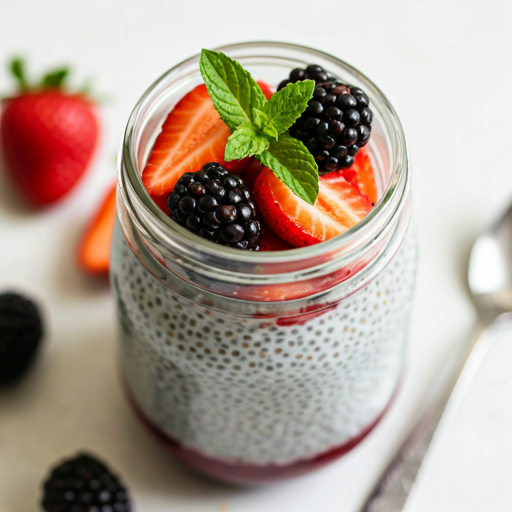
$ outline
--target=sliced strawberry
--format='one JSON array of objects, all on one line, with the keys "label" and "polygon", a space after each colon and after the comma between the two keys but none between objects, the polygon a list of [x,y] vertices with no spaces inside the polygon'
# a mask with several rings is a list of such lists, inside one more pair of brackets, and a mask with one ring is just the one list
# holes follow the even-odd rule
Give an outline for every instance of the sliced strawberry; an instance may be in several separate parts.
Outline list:
[{"label": "sliced strawberry", "polygon": [[[261,220],[261,224],[262,234],[258,246],[260,251],[276,251],[292,249],[293,247],[279,237],[268,225],[264,220]],[[255,158],[251,158],[247,164],[237,175],[243,180],[244,184],[249,190],[253,189],[257,178],[264,168],[263,164]]]},{"label": "sliced strawberry", "polygon": [[274,94],[275,90],[275,89],[265,82],[261,80],[258,80],[257,83],[262,91],[267,100]]},{"label": "sliced strawberry", "polygon": [[360,222],[371,209],[371,202],[340,175],[331,176],[327,179],[321,178],[319,184],[319,194],[314,206],[310,205],[291,192],[269,169],[265,168],[259,175],[256,181],[253,193],[261,214],[272,229],[284,240],[295,247],[307,246],[330,239],[346,231]]},{"label": "sliced strawberry", "polygon": [[77,260],[80,267],[85,271],[92,274],[107,274],[109,269],[110,249],[112,234],[116,216],[116,185],[112,185],[95,215],[87,226],[79,242],[77,253]]},{"label": "sliced strawberry", "polygon": [[[369,153],[369,152],[366,146],[359,150],[355,158],[353,165],[348,169],[339,172],[343,177],[353,185],[357,187],[360,192],[368,197],[371,203],[375,204],[378,200],[378,196],[374,172]],[[333,174],[338,174],[336,173],[331,173],[328,177]]]},{"label": "sliced strawberry", "polygon": [[250,159],[250,157],[247,157],[241,160],[232,160],[227,162],[223,160],[220,162],[222,166],[226,168],[230,173],[235,174],[239,174],[240,171],[246,166]]},{"label": "sliced strawberry", "polygon": [[167,205],[167,200],[170,194],[170,192],[163,195],[151,195],[151,197],[158,207],[168,216],[169,212]]},{"label": "sliced strawberry", "polygon": [[294,248],[282,239],[267,225],[265,221],[261,221],[261,225],[262,233],[259,243],[259,251],[277,251],[293,249]]},{"label": "sliced strawberry", "polygon": [[213,161],[222,163],[227,140],[231,133],[229,129],[220,118],[209,96],[205,85],[201,84],[182,98],[164,122],[142,174],[142,180],[148,192],[153,196],[163,195],[171,191],[177,181],[184,173],[197,171],[205,164]]}]

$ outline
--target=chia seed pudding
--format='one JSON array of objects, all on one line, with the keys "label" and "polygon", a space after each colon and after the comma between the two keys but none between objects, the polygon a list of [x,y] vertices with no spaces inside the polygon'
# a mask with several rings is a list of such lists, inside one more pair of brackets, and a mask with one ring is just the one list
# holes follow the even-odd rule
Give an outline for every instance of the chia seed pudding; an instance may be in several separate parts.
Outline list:
[{"label": "chia seed pudding", "polygon": [[408,237],[397,255],[377,279],[324,314],[300,324],[280,326],[277,318],[254,318],[230,315],[187,300],[164,286],[145,269],[129,249],[120,231],[116,229],[112,265],[112,277],[118,299],[120,319],[123,328],[121,342],[122,365],[129,389],[144,414],[167,434],[185,447],[227,462],[261,465],[290,464],[301,458],[310,458],[344,443],[357,434],[379,416],[391,398],[401,371],[407,323],[412,295],[415,261],[414,244]]},{"label": "chia seed pudding", "polygon": [[114,233],[111,261],[111,279],[116,298],[120,327],[120,355],[123,380],[132,404],[153,433],[186,463],[212,476],[234,481],[265,481],[297,475],[326,463],[352,448],[375,426],[393,397],[403,364],[414,285],[416,260],[415,239],[408,228],[410,204],[407,156],[400,126],[393,109],[372,83],[346,64],[314,50],[274,42],[227,46],[223,51],[256,67],[258,76],[275,73],[277,65],[288,70],[299,62],[324,59],[335,73],[351,75],[351,81],[366,88],[376,112],[370,150],[383,198],[357,227],[329,241],[301,249],[262,253],[222,248],[194,236],[174,224],[152,202],[142,186],[139,177],[161,122],[173,101],[183,93],[178,84],[196,77],[197,60],[189,59],[166,74],[145,95],[131,116],[123,148],[118,199],[118,221]]}]

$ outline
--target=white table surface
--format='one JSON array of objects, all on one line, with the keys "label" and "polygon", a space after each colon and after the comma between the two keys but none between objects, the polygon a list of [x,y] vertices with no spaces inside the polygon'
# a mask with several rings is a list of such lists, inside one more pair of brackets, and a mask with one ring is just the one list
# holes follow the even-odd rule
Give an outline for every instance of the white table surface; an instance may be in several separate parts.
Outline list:
[{"label": "white table surface", "polygon": [[[41,479],[52,462],[81,448],[94,451],[109,461],[129,484],[139,512],[280,512],[355,512],[407,430],[447,358],[471,336],[478,319],[467,294],[465,276],[468,251],[476,234],[512,199],[511,151],[512,71],[509,55],[512,44],[512,3],[507,0],[379,0],[323,2],[260,0],[249,5],[239,0],[196,1],[160,0],[90,0],[83,2],[68,0],[0,0],[0,63],[17,53],[28,56],[34,73],[66,61],[74,65],[78,82],[93,76],[96,90],[113,98],[102,107],[103,138],[92,167],[79,189],[56,207],[35,214],[20,203],[0,172],[0,289],[18,289],[38,298],[44,308],[48,333],[40,359],[26,379],[11,391],[0,391],[0,511],[5,512],[35,512]],[[114,160],[130,110],[147,86],[171,65],[201,49],[238,41],[263,39],[288,41],[309,45],[335,54],[361,69],[383,89],[397,109],[407,134],[413,167],[414,209],[421,255],[410,347],[402,389],[388,416],[361,446],[325,470],[299,480],[250,490],[221,487],[189,473],[164,456],[135,420],[122,395],[117,377],[115,323],[111,294],[106,284],[79,274],[72,256],[80,230],[115,171]],[[11,83],[4,68],[0,69],[0,90],[8,93]]]},{"label": "white table surface", "polygon": [[419,485],[413,488],[404,512],[428,512],[437,511],[464,512],[510,512],[512,507],[512,317],[509,313],[501,317],[484,332],[472,352],[454,389],[425,458],[418,474]]}]

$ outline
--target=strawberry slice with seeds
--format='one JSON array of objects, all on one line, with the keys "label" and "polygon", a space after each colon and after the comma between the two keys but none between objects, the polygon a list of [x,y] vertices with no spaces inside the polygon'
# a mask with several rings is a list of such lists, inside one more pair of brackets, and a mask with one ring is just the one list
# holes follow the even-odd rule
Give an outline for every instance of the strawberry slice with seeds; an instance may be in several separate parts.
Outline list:
[{"label": "strawberry slice with seeds", "polygon": [[258,245],[260,251],[279,251],[293,249],[293,247],[287,243],[282,239],[263,221],[260,221],[262,233]]},{"label": "strawberry slice with seeds", "polygon": [[348,169],[326,175],[326,179],[332,174],[340,174],[363,194],[367,196],[371,203],[375,204],[378,200],[378,196],[373,167],[371,161],[369,152],[366,146],[361,148],[355,158],[353,165]]},{"label": "strawberry slice with seeds", "polygon": [[[182,98],[166,119],[156,140],[142,175],[142,180],[147,191],[153,196],[159,196],[167,194],[172,191],[179,178],[186,172],[196,172],[205,164],[209,162],[216,162],[223,163],[224,152],[227,140],[231,133],[229,129],[220,118],[208,93],[205,85],[201,84],[195,88]],[[236,169],[236,163],[230,161],[230,169]]]},{"label": "strawberry slice with seeds", "polygon": [[343,233],[361,221],[372,208],[371,202],[340,175],[332,176],[327,179],[320,178],[319,185],[319,195],[314,205],[310,205],[296,195],[274,175],[270,169],[265,168],[257,178],[253,192],[257,204],[263,217],[270,227],[285,241],[295,247],[307,246],[325,241]]}]

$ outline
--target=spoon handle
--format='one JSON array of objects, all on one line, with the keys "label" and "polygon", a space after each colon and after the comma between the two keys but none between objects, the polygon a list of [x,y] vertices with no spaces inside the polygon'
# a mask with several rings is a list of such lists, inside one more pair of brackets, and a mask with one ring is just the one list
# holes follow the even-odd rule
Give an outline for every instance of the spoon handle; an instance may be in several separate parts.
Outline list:
[{"label": "spoon handle", "polygon": [[449,397],[449,393],[443,393],[423,414],[408,436],[391,462],[386,469],[360,512],[398,512],[402,510],[408,497],[420,468],[424,457],[428,450],[438,424],[441,418]]},{"label": "spoon handle", "polygon": [[[437,427],[442,417],[451,415],[444,413],[447,405],[450,401],[450,413],[455,413],[480,365],[484,359],[492,343],[493,331],[502,329],[506,326],[510,328],[512,316],[509,312],[500,316],[489,326],[482,333],[463,358],[451,382],[425,410],[394,458],[388,466],[367,500],[359,512],[398,512],[402,511],[435,433]],[[450,422],[447,416],[443,421]]]}]

